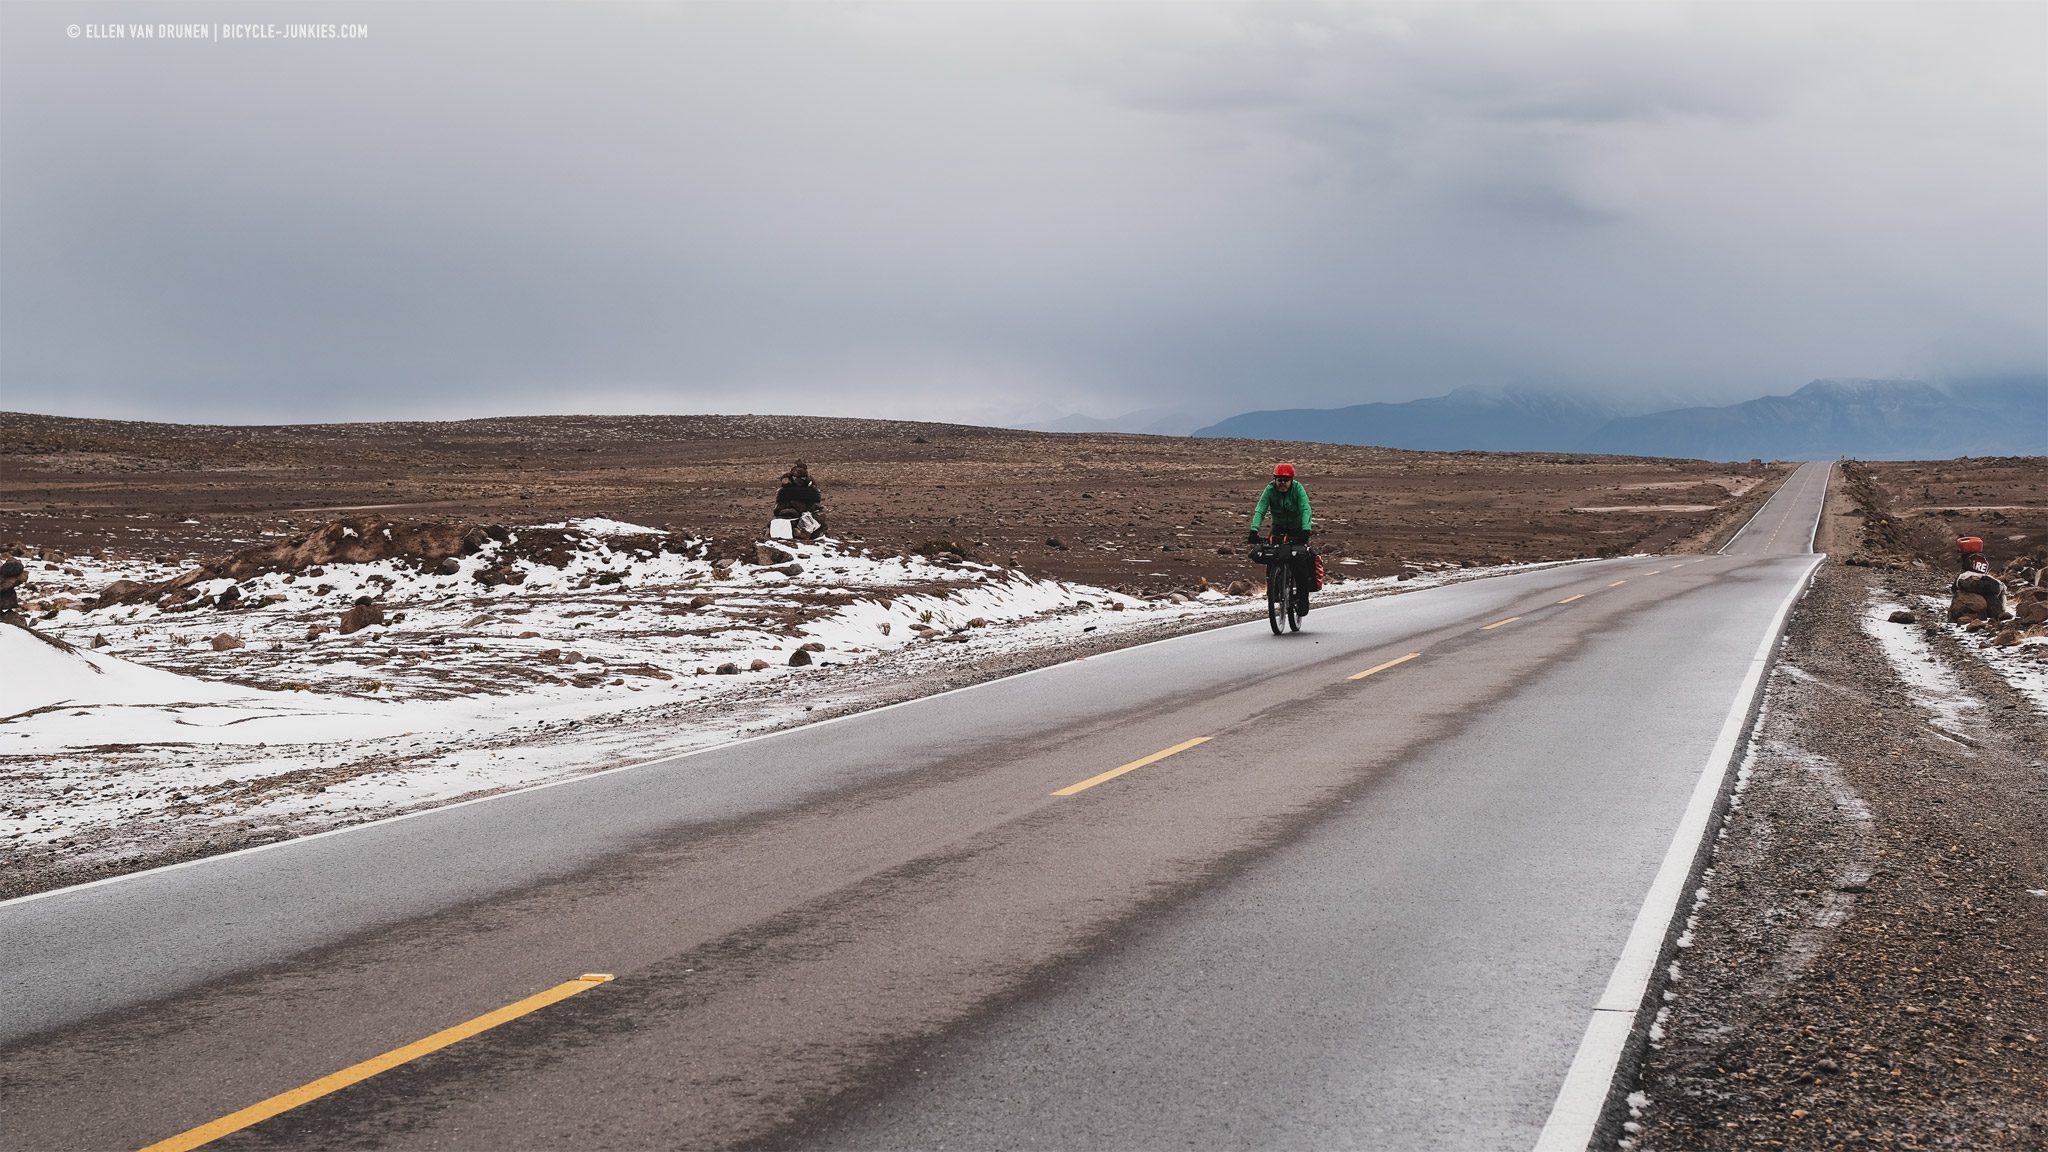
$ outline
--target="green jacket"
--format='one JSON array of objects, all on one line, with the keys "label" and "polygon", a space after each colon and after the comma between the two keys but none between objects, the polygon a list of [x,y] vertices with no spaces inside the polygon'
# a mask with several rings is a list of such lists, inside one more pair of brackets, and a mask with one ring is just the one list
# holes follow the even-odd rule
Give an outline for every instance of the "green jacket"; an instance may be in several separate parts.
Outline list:
[{"label": "green jacket", "polygon": [[1291,481],[1286,489],[1280,489],[1270,483],[1263,488],[1251,520],[1251,531],[1258,532],[1270,509],[1275,531],[1308,532],[1311,528],[1311,509],[1308,495],[1304,486],[1299,481]]}]

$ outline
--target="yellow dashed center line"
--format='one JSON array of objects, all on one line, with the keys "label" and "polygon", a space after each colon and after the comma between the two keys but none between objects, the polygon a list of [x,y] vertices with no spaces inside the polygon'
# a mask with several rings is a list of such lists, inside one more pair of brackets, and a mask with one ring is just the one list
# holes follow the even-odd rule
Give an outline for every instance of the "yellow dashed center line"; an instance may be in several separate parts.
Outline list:
[{"label": "yellow dashed center line", "polygon": [[1481,630],[1489,630],[1498,628],[1516,622],[1522,618],[1519,616],[1513,616],[1483,626]]},{"label": "yellow dashed center line", "polygon": [[588,974],[331,1074],[143,1148],[140,1152],[186,1152],[337,1091],[613,979],[610,974]]},{"label": "yellow dashed center line", "polygon": [[1607,588],[1616,588],[1628,582],[1625,578],[1621,580],[1618,580],[1608,585]]},{"label": "yellow dashed center line", "polygon": [[1360,680],[1419,657],[1422,653],[1412,652],[1403,656],[1390,660],[1348,677],[1349,680]]},{"label": "yellow dashed center line", "polygon": [[1051,795],[1058,796],[1070,796],[1209,741],[1212,737],[1204,736],[1189,740],[1056,791]]},{"label": "yellow dashed center line", "polygon": [[1571,603],[1579,599],[1583,598],[1584,594],[1575,594],[1556,602],[1561,605]]},{"label": "yellow dashed center line", "polygon": [[1645,574],[1647,575],[1653,575],[1660,574],[1662,570],[1651,570]]}]

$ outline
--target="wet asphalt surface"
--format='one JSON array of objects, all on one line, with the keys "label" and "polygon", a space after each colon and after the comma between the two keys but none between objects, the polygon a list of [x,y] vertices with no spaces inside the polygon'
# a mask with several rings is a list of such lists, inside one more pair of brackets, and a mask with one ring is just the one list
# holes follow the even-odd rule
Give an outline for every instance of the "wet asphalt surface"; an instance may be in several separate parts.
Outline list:
[{"label": "wet asphalt surface", "polygon": [[[1525,1147],[1534,1138],[1745,670],[1778,606],[1811,566],[1803,553],[1820,490],[1797,476],[1724,555],[1620,559],[1537,571],[1316,611],[1295,637],[1247,624],[1093,657],[957,692],[638,768],[0,906],[0,974],[14,991],[0,1028],[0,1124],[23,1148],[142,1146],[590,971],[618,979],[227,1137],[213,1147]],[[1207,742],[1068,797],[1053,791],[1203,735]]]}]

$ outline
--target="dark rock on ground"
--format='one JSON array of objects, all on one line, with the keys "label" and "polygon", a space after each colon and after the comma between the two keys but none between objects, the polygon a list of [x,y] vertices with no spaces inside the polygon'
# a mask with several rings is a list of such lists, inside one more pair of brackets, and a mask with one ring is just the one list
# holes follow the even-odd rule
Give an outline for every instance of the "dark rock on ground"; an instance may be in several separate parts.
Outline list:
[{"label": "dark rock on ground", "polygon": [[367,627],[385,624],[385,615],[382,607],[373,603],[358,603],[343,615],[337,629],[339,633],[344,635],[351,634]]}]

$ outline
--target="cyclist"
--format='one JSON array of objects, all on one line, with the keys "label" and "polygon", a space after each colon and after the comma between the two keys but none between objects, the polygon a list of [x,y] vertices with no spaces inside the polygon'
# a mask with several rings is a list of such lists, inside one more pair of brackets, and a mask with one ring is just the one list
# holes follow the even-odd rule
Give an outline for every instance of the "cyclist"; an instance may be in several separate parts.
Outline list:
[{"label": "cyclist", "polygon": [[[1311,509],[1306,488],[1298,481],[1293,463],[1283,462],[1275,467],[1271,481],[1262,491],[1253,515],[1247,539],[1251,543],[1258,543],[1261,524],[1270,512],[1272,523],[1272,541],[1276,544],[1291,543],[1306,544],[1311,532]],[[1309,589],[1313,579],[1313,559],[1305,555],[1296,564],[1297,614],[1307,614]]]}]

